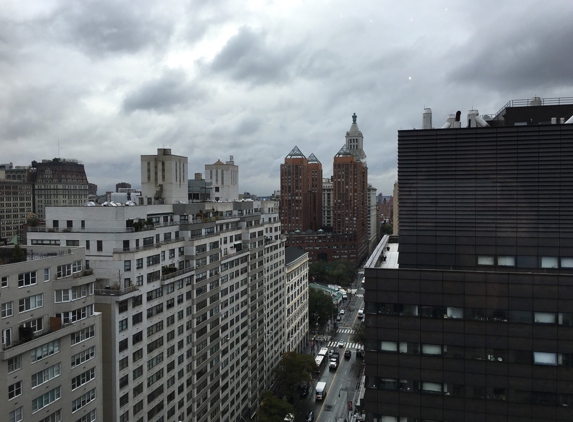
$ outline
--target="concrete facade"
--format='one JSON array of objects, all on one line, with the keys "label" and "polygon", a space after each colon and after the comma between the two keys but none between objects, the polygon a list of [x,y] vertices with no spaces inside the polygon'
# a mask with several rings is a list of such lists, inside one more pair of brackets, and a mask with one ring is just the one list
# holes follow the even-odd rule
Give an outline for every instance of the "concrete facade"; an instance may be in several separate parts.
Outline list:
[{"label": "concrete facade", "polygon": [[188,200],[188,158],[183,156],[172,155],[171,149],[163,148],[158,148],[156,155],[141,155],[141,184],[142,198],[140,198],[140,205],[186,203]]},{"label": "concrete facade", "polygon": [[0,421],[82,421],[103,420],[102,338],[102,315],[94,311],[94,288],[96,279],[92,272],[86,268],[83,248],[35,247],[27,249],[27,261],[0,265],[1,286],[0,290],[2,343],[0,355],[0,377],[3,381],[0,385]]},{"label": "concrete facade", "polygon": [[205,181],[211,185],[211,199],[218,201],[233,201],[239,199],[239,195],[238,191],[239,187],[239,167],[233,162],[233,156],[231,156],[229,161],[224,163],[219,160],[211,165],[205,165]]},{"label": "concrete facade", "polygon": [[285,332],[287,337],[286,350],[303,353],[308,342],[309,329],[308,310],[308,290],[309,286],[308,273],[309,265],[308,254],[296,248],[288,247],[286,251],[286,307]]},{"label": "concrete facade", "polygon": [[[105,328],[103,339],[104,420],[120,421],[163,418],[167,421],[237,421],[254,417],[258,409],[262,392],[271,387],[274,369],[286,347],[284,327],[286,303],[285,282],[284,241],[281,236],[277,202],[272,201],[107,207],[48,208],[48,227],[27,233],[31,245],[53,242],[60,245],[77,244],[86,248],[86,260],[98,278],[96,289],[96,311],[101,312]],[[71,222],[69,230],[54,229],[52,221]]]}]

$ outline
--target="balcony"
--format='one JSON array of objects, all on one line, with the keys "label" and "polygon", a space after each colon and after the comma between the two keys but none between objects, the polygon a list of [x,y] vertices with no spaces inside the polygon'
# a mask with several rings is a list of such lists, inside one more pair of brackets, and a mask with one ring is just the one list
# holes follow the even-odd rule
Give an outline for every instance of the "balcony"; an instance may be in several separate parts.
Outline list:
[{"label": "balcony", "polygon": [[169,267],[164,267],[165,269],[166,270],[162,269],[161,284],[166,284],[163,282],[165,282],[172,279],[184,274],[194,271],[195,267],[190,267],[179,270],[172,271]]},{"label": "balcony", "polygon": [[175,239],[166,240],[156,243],[150,245],[146,245],[132,248],[114,248],[112,253],[126,253],[142,251],[161,247],[161,246],[179,242],[184,242],[184,237],[174,238]]},{"label": "balcony", "polygon": [[96,289],[94,289],[95,295],[104,296],[120,296],[139,290],[137,286],[131,286],[123,288],[117,283],[111,283],[109,279],[96,279]]}]

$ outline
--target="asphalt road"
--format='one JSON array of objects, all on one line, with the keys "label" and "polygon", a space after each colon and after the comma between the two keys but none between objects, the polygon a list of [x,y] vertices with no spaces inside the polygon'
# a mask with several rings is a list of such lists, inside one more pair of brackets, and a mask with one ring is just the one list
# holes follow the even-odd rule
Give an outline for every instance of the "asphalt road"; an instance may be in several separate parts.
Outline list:
[{"label": "asphalt road", "polygon": [[[363,305],[363,290],[360,285],[356,295],[349,298],[345,314],[339,325],[339,332],[332,335],[330,343],[344,341],[344,347],[328,347],[333,348],[340,353],[341,358],[337,370],[329,369],[328,364],[313,382],[312,387],[307,397],[299,400],[295,407],[296,411],[295,421],[305,421],[305,417],[309,410],[314,410],[316,422],[342,422],[346,419],[350,422],[349,401],[353,402],[358,386],[363,360],[357,358],[356,345],[351,341],[352,336],[351,329],[357,320],[357,312]],[[327,388],[327,394],[325,399],[321,401],[315,401],[315,386],[318,381],[326,382]],[[344,359],[344,351],[348,348],[352,354],[350,359]]]}]

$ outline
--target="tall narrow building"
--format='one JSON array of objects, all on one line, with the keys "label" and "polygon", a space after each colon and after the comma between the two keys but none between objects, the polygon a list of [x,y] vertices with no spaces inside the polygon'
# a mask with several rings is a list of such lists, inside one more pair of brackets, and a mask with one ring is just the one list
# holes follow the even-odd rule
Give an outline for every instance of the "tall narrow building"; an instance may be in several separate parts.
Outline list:
[{"label": "tall narrow building", "polygon": [[311,214],[309,193],[308,188],[311,184],[308,172],[308,160],[296,145],[285,158],[285,162],[281,166],[280,170],[281,174],[281,185],[280,208],[281,222],[285,231],[290,232],[298,231],[303,232],[310,229]]},{"label": "tall narrow building", "polygon": [[210,165],[205,165],[205,181],[211,184],[211,198],[216,201],[233,201],[238,199],[239,179],[239,167],[234,163],[233,156],[230,156],[230,159],[224,163],[219,160]]},{"label": "tall narrow building", "polygon": [[369,223],[371,216],[368,207],[369,190],[367,180],[367,166],[363,160],[366,156],[363,150],[363,137],[356,123],[356,117],[354,113],[351,128],[346,134],[346,143],[335,156],[333,162],[333,175],[331,179],[322,179],[322,166],[313,153],[308,160],[296,146],[285,158],[285,163],[281,165],[281,218],[283,229],[287,235],[287,245],[308,251],[310,261],[323,260],[344,259],[359,264],[367,255],[369,248]]}]

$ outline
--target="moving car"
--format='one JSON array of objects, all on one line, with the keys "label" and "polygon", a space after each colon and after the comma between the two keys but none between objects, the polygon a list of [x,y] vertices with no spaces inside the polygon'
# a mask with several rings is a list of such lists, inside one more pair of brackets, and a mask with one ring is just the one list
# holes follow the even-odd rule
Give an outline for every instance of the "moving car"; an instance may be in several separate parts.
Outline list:
[{"label": "moving car", "polygon": [[305,422],[313,422],[314,420],[314,413],[313,411],[309,411],[306,416]]},{"label": "moving car", "polygon": [[357,317],[360,319],[362,319],[364,315],[364,311],[363,309],[359,309],[358,312]]},{"label": "moving car", "polygon": [[351,357],[351,350],[347,349],[344,354],[345,359],[350,359]]},{"label": "moving car", "polygon": [[336,321],[341,321],[341,317],[339,314],[336,319]]},{"label": "moving car", "polygon": [[339,348],[343,348],[345,346],[345,342],[343,340],[339,340],[338,345]]},{"label": "moving car", "polygon": [[344,315],[345,314],[345,310],[343,309],[340,310],[340,315]]}]

